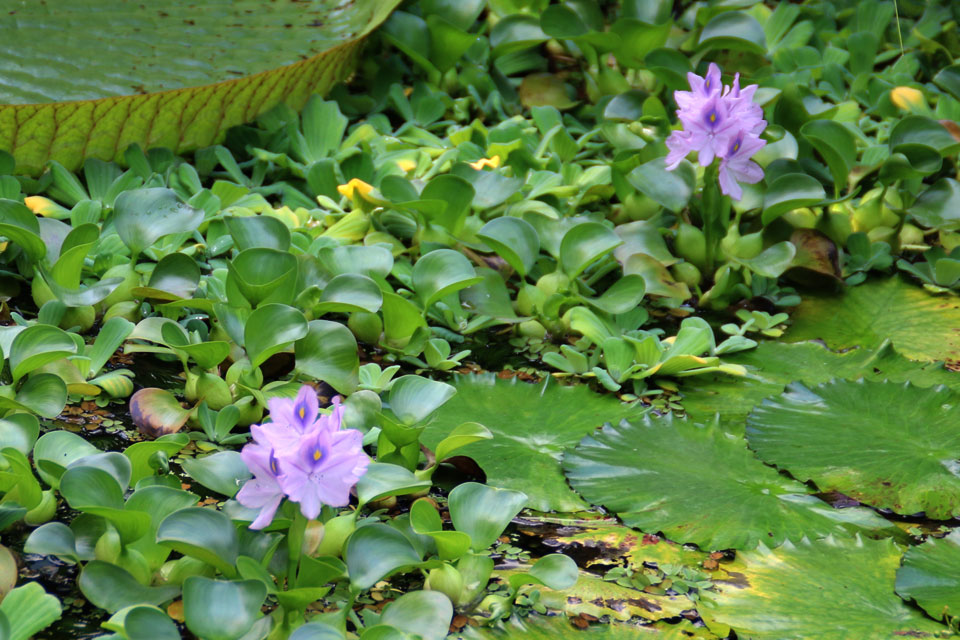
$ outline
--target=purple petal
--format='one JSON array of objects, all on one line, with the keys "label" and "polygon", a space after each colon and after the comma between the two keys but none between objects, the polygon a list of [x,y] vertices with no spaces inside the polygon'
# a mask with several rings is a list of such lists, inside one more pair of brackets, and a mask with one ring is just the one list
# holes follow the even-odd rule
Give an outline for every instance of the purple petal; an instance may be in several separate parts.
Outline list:
[{"label": "purple petal", "polygon": [[728,195],[733,199],[739,201],[742,197],[742,189],[738,183],[732,177],[728,167],[726,161],[722,161],[719,170],[719,183],[723,194]]}]

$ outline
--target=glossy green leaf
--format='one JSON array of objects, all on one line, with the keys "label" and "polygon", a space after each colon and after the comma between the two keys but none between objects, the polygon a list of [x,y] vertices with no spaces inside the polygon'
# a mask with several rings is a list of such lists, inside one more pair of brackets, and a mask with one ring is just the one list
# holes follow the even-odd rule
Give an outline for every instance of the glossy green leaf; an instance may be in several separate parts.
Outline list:
[{"label": "glossy green leaf", "polygon": [[792,242],[782,241],[769,247],[753,258],[739,260],[757,274],[769,278],[777,278],[790,268],[797,253],[797,247]]},{"label": "glossy green leaf", "polygon": [[233,238],[235,247],[240,251],[251,248],[267,248],[282,251],[289,251],[291,240],[290,229],[278,218],[267,215],[242,216],[227,216],[225,220],[230,233]]},{"label": "glossy green leaf", "polygon": [[265,585],[258,580],[228,581],[211,579],[199,576],[191,576],[185,580],[183,587],[184,617],[189,630],[205,640],[237,640],[245,635],[261,615],[260,608],[267,594]]},{"label": "glossy green leaf", "polygon": [[218,493],[233,498],[245,479],[251,478],[251,473],[237,451],[222,451],[208,456],[198,457],[183,460],[181,464],[185,472],[192,478],[205,487]]},{"label": "glossy green leaf", "polygon": [[65,332],[58,328],[50,325],[39,324],[27,328],[15,337],[11,346],[9,354],[11,372],[15,381],[34,370],[46,364],[73,354],[77,352],[77,346],[73,339]]},{"label": "glossy green leaf", "polygon": [[909,210],[910,216],[923,226],[937,229],[954,230],[960,227],[960,183],[951,178],[942,178],[934,184],[923,191]]},{"label": "glossy green leaf", "polygon": [[157,531],[157,542],[165,545],[181,553],[201,560],[215,567],[228,577],[233,577],[236,572],[234,567],[238,553],[238,540],[236,530],[228,517],[221,512],[209,508],[191,507],[174,512],[165,518],[160,524]]},{"label": "glossy green leaf", "polygon": [[204,212],[181,202],[173,190],[165,188],[151,188],[126,191],[119,195],[114,205],[114,225],[120,237],[134,255],[151,246],[159,239],[169,234],[193,231],[203,221]]},{"label": "glossy green leaf", "polygon": [[[39,173],[48,159],[55,158],[71,169],[79,168],[85,156],[120,161],[128,144],[137,143],[143,147],[167,147],[179,153],[207,146],[221,140],[228,128],[245,123],[283,102],[299,110],[313,93],[323,94],[348,74],[364,36],[386,18],[397,3],[363,0],[350,11],[342,11],[336,1],[316,0],[263,14],[259,2],[252,0],[225,5],[168,0],[148,10],[128,11],[123,3],[72,6],[52,17],[39,6],[20,9],[16,37],[5,40],[4,55],[18,55],[31,62],[18,65],[13,81],[4,87],[0,102],[13,102],[0,108],[0,149],[11,151],[21,172]],[[153,21],[149,36],[137,32],[148,17]],[[48,59],[59,54],[72,64],[50,65]],[[117,17],[105,26],[100,16],[107,14]],[[283,38],[274,38],[278,24],[284,27]],[[264,41],[278,40],[264,49]]]},{"label": "glossy green leaf", "polygon": [[716,48],[741,50],[762,55],[766,52],[766,38],[763,29],[754,17],[745,12],[733,11],[727,11],[717,15],[702,29],[698,43],[698,47],[707,49]]},{"label": "glossy green leaf", "polygon": [[936,149],[943,154],[953,153],[960,144],[942,124],[928,117],[917,115],[908,115],[897,122],[891,131],[888,143],[891,150],[895,152],[902,144],[922,144]]},{"label": "glossy green leaf", "polygon": [[94,342],[85,353],[90,359],[86,373],[96,375],[100,371],[134,329],[133,323],[121,317],[114,317],[104,322]]},{"label": "glossy green leaf", "polygon": [[371,524],[357,529],[347,541],[344,556],[352,585],[359,589],[367,589],[391,573],[401,568],[419,564],[421,560],[420,556],[402,532],[383,524]]},{"label": "glossy green leaf", "polygon": [[9,628],[9,635],[5,637],[9,640],[28,640],[60,618],[62,613],[62,608],[59,600],[52,595],[46,593],[39,583],[31,582],[14,589],[7,594],[0,605],[0,615],[6,618]]},{"label": "glossy green leaf", "polygon": [[59,485],[59,479],[70,464],[79,459],[92,454],[99,453],[98,449],[81,437],[67,431],[52,431],[45,434],[38,439],[34,447],[33,454],[38,473],[47,484],[55,488]]},{"label": "glossy green leaf", "polygon": [[273,302],[290,303],[294,298],[298,264],[295,256],[289,253],[267,248],[252,248],[240,252],[228,265],[227,292],[229,297],[232,286],[253,308],[265,302]]},{"label": "glossy green leaf", "polygon": [[904,556],[902,566],[896,571],[896,592],[905,600],[914,600],[932,617],[939,620],[953,615],[960,610],[960,531],[955,529],[943,538],[929,537],[924,544],[910,548]]},{"label": "glossy green leaf", "polygon": [[577,277],[589,266],[606,255],[623,242],[621,238],[610,228],[600,223],[587,222],[572,227],[564,234],[560,247],[560,263],[564,272],[572,278]]},{"label": "glossy green leaf", "polygon": [[856,163],[857,155],[856,140],[854,136],[846,127],[832,120],[817,119],[805,123],[801,128],[801,133],[816,149],[826,162],[834,181],[835,188],[838,193],[844,188],[847,183],[850,171]]},{"label": "glossy green leaf", "polygon": [[[940,388],[926,389],[892,383],[834,381],[809,388],[798,383],[787,387],[783,395],[766,401],[750,414],[747,425],[747,434],[750,445],[764,461],[788,470],[797,479],[814,482],[823,491],[838,491],[864,503],[908,515],[923,511],[931,518],[946,519],[960,512],[960,479],[953,471],[960,456],[960,436],[953,427],[960,408],[960,395]],[[836,424],[843,424],[845,429],[837,430]]]},{"label": "glossy green leaf", "polygon": [[646,291],[646,285],[645,280],[641,275],[630,274],[622,277],[607,289],[602,295],[597,298],[585,300],[587,303],[594,307],[612,315],[626,313],[633,310],[639,306]]},{"label": "glossy green leaf", "polygon": [[[871,541],[859,538],[832,537],[821,540],[786,543],[774,551],[762,545],[756,550],[738,554],[734,562],[724,568],[742,578],[718,583],[715,591],[703,591],[699,611],[711,630],[723,637],[731,627],[742,640],[780,640],[784,638],[817,638],[828,640],[852,638],[936,637],[946,631],[945,627],[925,617],[917,610],[906,606],[893,591],[894,579],[901,553],[897,545],[890,540]],[[834,620],[834,624],[825,626],[824,620]]]},{"label": "glossy green leaf", "polygon": [[414,303],[394,293],[384,292],[383,297],[383,305],[381,311],[383,318],[383,332],[387,345],[396,348],[403,348],[408,344],[415,331],[419,328],[427,326],[421,311]]},{"label": "glossy green leaf", "polygon": [[259,366],[271,356],[285,349],[308,334],[308,322],[300,311],[287,305],[272,303],[258,307],[251,313],[244,328],[244,346],[253,367]]},{"label": "glossy green leaf", "polygon": [[128,607],[143,604],[159,606],[179,595],[180,589],[176,586],[160,586],[152,587],[142,585],[125,569],[107,562],[92,560],[85,565],[78,580],[78,586],[88,601],[100,608],[112,613]]},{"label": "glossy green leaf", "polygon": [[169,458],[173,456],[190,442],[188,434],[169,434],[149,442],[141,442],[130,445],[122,452],[131,462],[131,471],[130,484],[134,486],[143,478],[154,475],[154,470],[150,465],[150,459],[160,453]]},{"label": "glossy green leaf", "polygon": [[430,489],[431,484],[430,480],[418,478],[410,471],[400,465],[373,462],[368,467],[366,472],[360,479],[357,485],[357,495],[361,505],[390,496],[406,495]]},{"label": "glossy green leaf", "polygon": [[123,630],[129,640],[178,640],[180,635],[175,623],[166,613],[157,607],[144,605],[137,605],[125,611],[119,612],[118,615],[123,615]]},{"label": "glossy green leaf", "polygon": [[389,401],[391,410],[404,425],[409,426],[418,425],[451,399],[458,390],[449,384],[414,375],[400,377],[394,381],[389,394]]},{"label": "glossy green leaf", "polygon": [[492,439],[493,435],[487,428],[480,424],[475,422],[466,422],[453,429],[448,436],[438,443],[435,453],[436,460],[439,462],[444,460],[451,456],[453,452],[472,443]]},{"label": "glossy green leaf", "polygon": [[[647,531],[656,531],[677,542],[696,544],[704,549],[752,549],[761,541],[773,547],[787,540],[822,537],[834,533],[842,535],[852,531],[879,531],[889,527],[884,520],[865,509],[835,509],[810,494],[804,485],[779,474],[756,459],[742,438],[724,433],[716,425],[705,426],[671,417],[657,418],[646,416],[587,435],[577,448],[564,456],[564,470],[573,487],[590,502],[602,505],[616,513],[626,525]],[[698,468],[698,473],[690,475],[690,468]]]},{"label": "glossy green leaf", "polygon": [[147,287],[136,287],[131,291],[134,296],[164,301],[172,301],[184,298],[190,298],[196,290],[201,276],[200,267],[193,258],[181,253],[172,253],[163,257],[153,269]]},{"label": "glossy green leaf", "polygon": [[356,340],[350,330],[340,323],[323,320],[313,320],[308,323],[308,329],[305,336],[295,342],[296,369],[316,379],[324,381],[341,393],[349,394],[356,390],[359,380],[359,363]]},{"label": "glossy green leaf", "polygon": [[435,507],[428,501],[421,498],[414,502],[410,511],[410,524],[414,533],[432,538],[437,550],[439,558],[446,561],[455,560],[469,551],[471,546],[471,538],[467,533],[460,531],[444,531],[441,518]]},{"label": "glossy green leaf", "polygon": [[453,606],[448,597],[437,591],[413,591],[402,595],[384,608],[380,623],[391,626],[404,632],[418,636],[424,640],[443,640],[447,635],[453,615]]},{"label": "glossy green leaf", "polygon": [[472,548],[477,551],[482,551],[494,543],[514,517],[527,505],[528,497],[523,492],[491,487],[477,483],[470,482],[458,485],[450,493],[448,503],[451,520],[456,530],[470,535]]},{"label": "glossy green leaf", "polygon": [[433,303],[450,294],[478,283],[482,279],[477,276],[474,268],[462,253],[448,249],[439,249],[422,256],[413,267],[412,276],[413,286],[425,309],[429,308]]},{"label": "glossy green leaf", "polygon": [[25,455],[30,453],[39,436],[40,427],[38,419],[34,415],[23,413],[17,413],[0,420],[0,449],[10,447]]},{"label": "glossy green leaf", "polygon": [[40,227],[36,217],[22,202],[6,199],[0,199],[0,234],[20,246],[31,260],[38,261],[46,255],[47,248],[40,236]]},{"label": "glossy green leaf", "polygon": [[522,219],[504,216],[488,221],[476,235],[481,239],[523,277],[528,273],[539,255],[540,247],[539,237],[532,225]]},{"label": "glossy green leaf", "polygon": [[775,220],[787,212],[799,208],[806,207],[816,204],[825,199],[825,193],[821,184],[815,179],[806,174],[798,173],[789,173],[776,178],[768,187],[764,198],[762,220],[765,225]]},{"label": "glossy green leaf", "polygon": [[685,208],[691,197],[696,185],[696,174],[692,164],[683,160],[673,172],[666,169],[664,159],[658,158],[641,165],[632,170],[627,176],[627,180],[642,193],[673,212],[680,212]]},{"label": "glossy green leaf", "polygon": [[378,312],[382,304],[383,297],[380,287],[368,276],[357,274],[339,274],[331,279],[323,289],[316,303],[312,306],[312,310],[317,316],[331,312],[347,312],[362,311],[372,313]]}]

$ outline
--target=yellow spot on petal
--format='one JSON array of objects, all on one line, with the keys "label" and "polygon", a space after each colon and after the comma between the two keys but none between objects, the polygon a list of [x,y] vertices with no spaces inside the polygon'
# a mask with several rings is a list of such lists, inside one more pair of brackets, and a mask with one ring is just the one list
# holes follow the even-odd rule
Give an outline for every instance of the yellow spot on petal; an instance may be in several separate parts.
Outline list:
[{"label": "yellow spot on petal", "polygon": [[402,159],[396,161],[397,166],[403,171],[407,172],[411,171],[417,167],[417,163],[415,161],[408,159]]},{"label": "yellow spot on petal", "polygon": [[314,461],[317,461],[321,459],[322,455],[322,453],[320,449],[318,449],[314,451],[313,456]]},{"label": "yellow spot on petal", "polygon": [[494,156],[491,158],[484,158],[468,164],[475,170],[481,170],[485,167],[490,167],[495,169],[499,167],[501,163],[500,156]]},{"label": "yellow spot on petal", "polygon": [[305,417],[305,408],[301,406],[298,412],[299,417],[302,419]]},{"label": "yellow spot on petal", "polygon": [[710,122],[712,123],[716,122],[716,113],[714,113],[712,112],[709,117]]},{"label": "yellow spot on petal", "polygon": [[354,195],[355,194],[364,199],[370,200],[369,195],[373,191],[373,186],[357,178],[353,178],[348,183],[337,187],[339,193],[348,198],[353,199]]},{"label": "yellow spot on petal", "polygon": [[891,90],[890,98],[894,105],[901,109],[908,110],[924,106],[924,97],[921,91],[911,87],[901,86]]}]

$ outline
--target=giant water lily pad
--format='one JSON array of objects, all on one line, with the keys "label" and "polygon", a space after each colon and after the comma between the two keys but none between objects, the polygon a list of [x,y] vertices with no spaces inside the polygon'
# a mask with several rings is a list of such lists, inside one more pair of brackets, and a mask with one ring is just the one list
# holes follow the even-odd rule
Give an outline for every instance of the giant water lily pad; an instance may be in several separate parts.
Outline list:
[{"label": "giant water lily pad", "polygon": [[920,363],[906,359],[888,345],[880,349],[857,348],[837,353],[816,342],[784,343],[771,341],[762,343],[756,348],[724,357],[724,361],[746,367],[747,376],[696,376],[683,379],[681,384],[682,406],[689,416],[702,421],[719,415],[725,429],[734,433],[743,433],[746,415],[763,400],[781,393],[788,383],[798,381],[808,385],[820,384],[834,378],[904,381],[923,387],[942,385],[960,389],[960,373],[948,370],[940,362]]},{"label": "giant water lily pad", "polygon": [[527,507],[540,510],[575,511],[587,506],[567,485],[560,468],[560,459],[565,450],[575,445],[586,434],[607,422],[613,422],[638,413],[641,409],[621,403],[614,398],[594,393],[584,386],[562,386],[549,378],[538,384],[524,383],[516,379],[502,380],[491,374],[459,376],[453,381],[458,393],[436,413],[436,418],[424,431],[423,442],[432,449],[457,426],[468,420],[483,423],[493,434],[494,438],[469,445],[457,452],[476,460],[486,474],[488,483],[492,486],[522,491],[529,496]]},{"label": "giant water lily pad", "polygon": [[747,425],[748,442],[763,460],[787,470],[800,481],[814,481],[821,490],[835,490],[868,504],[906,514],[924,511],[929,518],[946,519],[960,514],[960,394],[941,387],[922,389],[908,383],[835,381],[808,388],[798,383],[789,386],[781,396],[767,400],[749,415]]},{"label": "giant water lily pad", "polygon": [[688,621],[683,621],[677,624],[660,623],[649,626],[639,626],[624,624],[601,624],[591,625],[584,629],[574,626],[566,616],[548,616],[530,615],[524,618],[514,617],[497,627],[490,628],[476,627],[466,627],[456,638],[464,640],[571,640],[596,638],[606,640],[708,640],[716,637],[703,627],[696,627]]},{"label": "giant water lily pad", "polygon": [[650,532],[662,532],[667,538],[684,543],[694,543],[705,549],[754,548],[760,540],[773,547],[787,540],[843,534],[859,530],[874,531],[890,528],[886,521],[865,509],[835,509],[809,494],[805,485],[785,477],[756,459],[741,437],[725,433],[715,424],[705,426],[671,416],[656,418],[646,415],[637,420],[603,428],[598,434],[586,436],[577,448],[564,456],[564,469],[572,486],[586,499],[616,512],[625,524]]},{"label": "giant water lily pad", "polygon": [[0,87],[0,149],[13,153],[20,172],[39,172],[47,160],[54,159],[74,170],[86,156],[115,161],[134,141],[145,147],[162,146],[181,152],[215,143],[229,127],[248,121],[281,102],[300,109],[312,93],[324,93],[351,71],[362,38],[387,17],[399,0],[359,0],[345,4],[338,0],[263,3],[259,0],[224,2],[209,0],[168,0],[136,4],[121,0],[82,0],[68,3],[27,2],[3,12],[8,26],[0,43],[0,73],[6,81]]},{"label": "giant water lily pad", "polygon": [[903,559],[903,563],[896,576],[896,591],[902,598],[915,600],[928,614],[937,619],[941,619],[948,615],[955,618],[960,610],[960,530],[955,530],[943,539],[930,538],[922,545],[909,549]]},{"label": "giant water lily pad", "polygon": [[831,538],[821,540],[787,543],[773,551],[763,545],[753,551],[741,553],[726,568],[735,578],[725,583],[718,583],[716,591],[704,592],[699,612],[713,632],[723,638],[732,627],[740,640],[889,640],[893,638],[933,638],[949,635],[946,627],[925,617],[919,610],[907,606],[893,591],[895,573],[900,560],[900,548],[890,540],[873,541],[856,538]]},{"label": "giant water lily pad", "polygon": [[599,618],[606,616],[613,620],[624,622],[637,617],[649,620],[671,619],[686,611],[694,610],[694,603],[685,596],[652,594],[618,584],[581,571],[575,586],[564,590],[553,590],[546,587],[537,587],[541,592],[541,600],[545,606],[562,611],[571,616],[582,614]]},{"label": "giant water lily pad", "polygon": [[952,296],[936,296],[897,277],[879,281],[872,281],[849,289],[841,296],[805,296],[804,301],[792,315],[792,325],[784,338],[791,341],[821,339],[832,349],[846,349],[854,347],[875,348],[888,339],[905,357],[921,361],[960,360],[960,299]]}]

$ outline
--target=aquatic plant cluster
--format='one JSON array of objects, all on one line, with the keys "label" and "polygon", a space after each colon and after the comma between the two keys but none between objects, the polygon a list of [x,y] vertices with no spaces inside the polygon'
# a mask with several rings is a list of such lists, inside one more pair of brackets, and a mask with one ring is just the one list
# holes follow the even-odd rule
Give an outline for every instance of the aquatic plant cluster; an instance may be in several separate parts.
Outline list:
[{"label": "aquatic plant cluster", "polygon": [[727,640],[946,638],[960,634],[960,415],[960,164],[960,5],[946,1],[840,0],[701,2],[665,0],[305,0],[298,2],[163,0],[140,8],[118,0],[91,0],[51,12],[42,3],[19,3],[6,13],[0,72],[0,640],[65,637],[106,640],[497,640],[592,637]]}]

